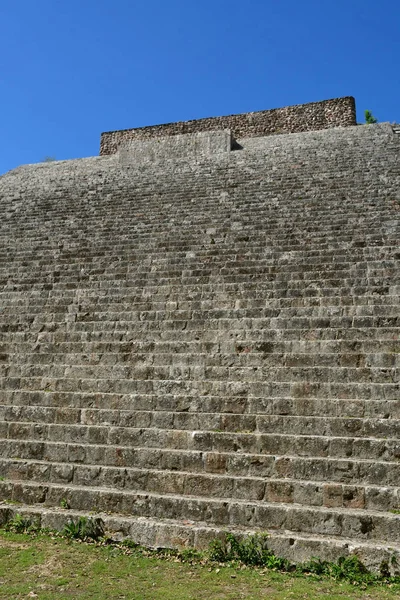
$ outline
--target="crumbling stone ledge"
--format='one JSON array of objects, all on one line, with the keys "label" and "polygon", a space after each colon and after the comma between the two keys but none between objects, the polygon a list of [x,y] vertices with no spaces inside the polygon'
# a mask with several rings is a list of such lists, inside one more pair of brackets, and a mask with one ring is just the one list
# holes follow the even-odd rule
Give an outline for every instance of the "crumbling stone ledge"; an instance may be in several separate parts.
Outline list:
[{"label": "crumbling stone ledge", "polygon": [[100,145],[100,155],[108,155],[116,153],[121,144],[138,140],[146,140],[180,134],[222,130],[231,130],[233,139],[249,137],[255,137],[285,133],[312,131],[336,127],[343,127],[356,125],[355,99],[351,96],[263,111],[179,122],[102,133]]}]

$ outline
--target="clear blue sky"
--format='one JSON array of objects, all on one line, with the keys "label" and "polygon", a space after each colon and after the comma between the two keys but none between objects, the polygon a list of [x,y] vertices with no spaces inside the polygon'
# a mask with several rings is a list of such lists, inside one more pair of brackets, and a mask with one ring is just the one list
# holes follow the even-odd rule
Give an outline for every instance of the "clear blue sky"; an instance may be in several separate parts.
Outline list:
[{"label": "clear blue sky", "polygon": [[272,108],[348,95],[356,96],[359,122],[363,120],[363,111],[368,108],[381,121],[400,121],[400,0],[147,0],[0,0],[0,34],[0,174],[21,164],[37,162],[50,155],[60,159],[98,155],[100,132],[167,122]]}]

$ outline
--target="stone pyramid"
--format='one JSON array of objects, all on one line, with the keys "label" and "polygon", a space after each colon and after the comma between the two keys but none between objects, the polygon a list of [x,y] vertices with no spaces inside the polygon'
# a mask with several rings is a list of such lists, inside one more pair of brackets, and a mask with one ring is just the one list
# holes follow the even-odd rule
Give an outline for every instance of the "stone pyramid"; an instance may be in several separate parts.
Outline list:
[{"label": "stone pyramid", "polygon": [[390,124],[357,125],[330,119],[331,111],[316,103],[314,113],[297,106],[297,122],[290,123],[291,110],[233,117],[103,135],[101,157],[22,166],[0,177],[0,369],[0,521],[18,513],[39,517],[43,526],[60,527],[76,515],[100,514],[110,532],[152,546],[204,546],[227,530],[241,534],[267,530],[272,550],[297,562],[313,556],[331,559],[354,552],[373,567],[400,555],[400,402],[399,379],[400,136]]}]

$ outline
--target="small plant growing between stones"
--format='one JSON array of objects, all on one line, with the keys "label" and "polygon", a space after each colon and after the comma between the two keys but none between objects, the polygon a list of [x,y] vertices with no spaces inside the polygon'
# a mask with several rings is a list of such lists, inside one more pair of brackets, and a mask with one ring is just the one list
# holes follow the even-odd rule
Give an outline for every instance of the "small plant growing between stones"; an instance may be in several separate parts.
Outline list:
[{"label": "small plant growing between stones", "polygon": [[60,501],[60,507],[64,509],[70,509],[70,505],[66,498],[62,498]]},{"label": "small plant growing between stones", "polygon": [[202,560],[203,556],[202,553],[192,548],[187,548],[179,551],[177,555],[180,561],[183,562],[194,563],[198,561]]},{"label": "small plant growing between stones", "polygon": [[230,533],[225,533],[224,538],[215,540],[210,544],[209,559],[219,563],[241,563],[249,566],[262,567],[282,572],[290,572],[300,575],[312,575],[318,577],[328,577],[340,581],[345,581],[353,585],[365,587],[369,585],[380,583],[393,583],[399,581],[399,577],[392,577],[388,562],[382,562],[379,574],[372,573],[356,555],[342,556],[335,563],[315,558],[304,563],[294,564],[284,558],[276,556],[267,546],[267,534],[252,535],[240,540]]},{"label": "small plant growing between stones", "polygon": [[369,110],[365,110],[364,114],[365,116],[365,123],[368,124],[376,124],[378,121]]},{"label": "small plant growing between stones", "polygon": [[14,517],[7,522],[4,527],[6,531],[9,531],[15,533],[37,533],[40,529],[40,521],[35,521],[22,515],[17,513]]},{"label": "small plant growing between stones", "polygon": [[125,548],[135,550],[141,547],[140,546],[140,545],[132,540],[130,539],[126,539],[122,541],[120,545]]},{"label": "small plant growing between stones", "polygon": [[71,520],[66,524],[62,532],[62,534],[71,539],[75,539],[88,540],[86,539],[97,540],[104,536],[104,521],[100,518],[84,517],[80,517],[77,521]]},{"label": "small plant growing between stones", "polygon": [[267,534],[256,534],[240,540],[231,533],[226,533],[224,539],[218,539],[213,541],[210,546],[210,559],[219,562],[240,562],[246,565],[255,566],[267,566],[274,569],[281,569],[286,566],[289,570],[289,562],[274,555],[272,551],[267,548]]},{"label": "small plant growing between stones", "polygon": [[344,580],[356,585],[372,583],[377,580],[377,576],[371,573],[356,555],[352,555],[347,557],[340,557],[335,563],[316,559],[311,560],[298,566],[296,571],[303,573],[307,573],[321,576],[325,575],[337,580]]},{"label": "small plant growing between stones", "polygon": [[334,579],[341,580],[346,580],[356,584],[359,582],[366,582],[369,578],[371,581],[375,579],[374,575],[373,575],[356,555],[346,557],[340,557],[337,562],[332,564],[331,569],[331,574]]}]

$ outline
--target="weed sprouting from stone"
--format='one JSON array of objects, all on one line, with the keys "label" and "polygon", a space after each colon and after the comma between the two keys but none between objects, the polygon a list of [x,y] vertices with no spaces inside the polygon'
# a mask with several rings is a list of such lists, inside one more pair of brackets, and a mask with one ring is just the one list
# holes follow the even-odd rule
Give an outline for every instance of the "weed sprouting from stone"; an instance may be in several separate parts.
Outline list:
[{"label": "weed sprouting from stone", "polygon": [[220,563],[238,563],[250,566],[261,567],[277,571],[292,573],[299,575],[312,575],[318,577],[327,577],[339,581],[345,581],[354,585],[364,586],[381,583],[394,583],[399,581],[400,577],[391,577],[389,565],[386,561],[381,564],[380,574],[372,573],[356,555],[341,557],[335,562],[326,561],[316,558],[296,565],[284,558],[276,556],[267,546],[267,534],[258,534],[239,539],[231,533],[225,533],[223,538],[215,540],[210,544],[209,555],[210,560]]},{"label": "weed sprouting from stone", "polygon": [[85,540],[85,539],[96,540],[104,536],[104,523],[101,518],[81,517],[76,521],[71,519],[65,526],[62,532],[62,534],[69,538]]},{"label": "weed sprouting from stone", "polygon": [[[378,581],[380,576],[371,573],[356,555],[352,555],[347,557],[341,557],[335,562],[323,561],[319,559],[313,559],[296,567],[297,572],[305,574],[313,574],[319,576],[327,576],[337,580],[343,580],[355,585],[361,585],[370,584]],[[389,569],[384,576],[381,568],[381,577],[385,576],[390,576]]]},{"label": "weed sprouting from stone", "polygon": [[290,563],[285,559],[276,557],[273,553],[267,546],[267,534],[257,534],[240,539],[230,533],[226,533],[223,539],[218,539],[213,541],[210,546],[210,559],[219,562],[230,562],[235,561],[252,566],[266,566],[269,568],[290,570]]},{"label": "weed sprouting from stone", "polygon": [[39,520],[33,520],[18,513],[4,525],[5,530],[15,533],[35,533],[39,532],[41,528]]},{"label": "weed sprouting from stone", "polygon": [[378,121],[369,110],[365,110],[364,114],[365,118],[365,123],[368,124],[376,124]]}]

